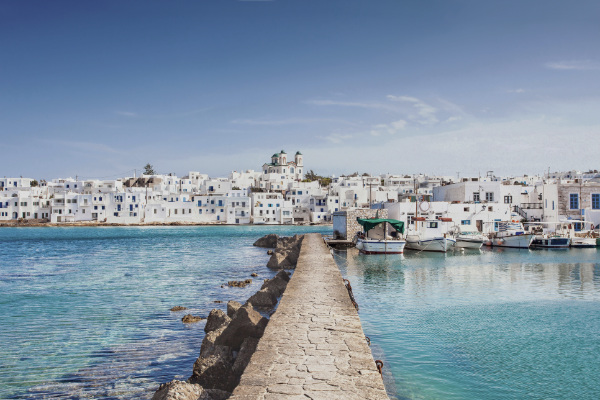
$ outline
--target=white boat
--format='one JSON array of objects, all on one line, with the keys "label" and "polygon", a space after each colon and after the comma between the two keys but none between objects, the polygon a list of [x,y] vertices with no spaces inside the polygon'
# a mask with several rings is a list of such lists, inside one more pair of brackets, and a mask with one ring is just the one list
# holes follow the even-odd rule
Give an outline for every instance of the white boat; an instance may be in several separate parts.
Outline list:
[{"label": "white boat", "polygon": [[[575,230],[576,224],[580,228],[584,227],[586,224],[593,228],[593,224],[589,221],[569,219],[555,222],[547,221],[532,223],[528,223],[536,226],[532,229],[539,231],[541,229],[543,234],[535,238],[532,244],[532,247],[554,248],[561,244],[561,247],[586,248],[592,248],[596,247],[596,240],[593,229],[588,229]],[[570,242],[565,246],[558,238],[566,239]],[[544,224],[546,226],[554,226],[554,228],[543,229]],[[543,240],[548,237],[548,241]]]},{"label": "white boat", "polygon": [[414,218],[415,224],[415,229],[406,235],[406,248],[408,249],[422,251],[446,252],[454,247],[456,240],[448,234],[443,232],[440,225],[444,222],[451,222],[451,219],[447,218],[428,220],[422,217],[418,217]]},{"label": "white boat", "polygon": [[590,237],[572,237],[571,240],[571,247],[576,248],[594,248],[597,246],[596,242],[596,238]]},{"label": "white boat", "polygon": [[371,219],[365,219],[357,218],[357,222],[363,226],[364,232],[357,234],[356,239],[356,247],[361,253],[368,254],[401,254],[403,253],[406,242],[401,236],[404,232],[404,222],[392,219],[381,219],[377,218]]},{"label": "white boat", "polygon": [[488,244],[494,247],[525,248],[529,248],[535,235],[530,233],[525,232],[522,224],[518,222],[498,222],[498,232],[494,232],[489,235],[489,240]]},{"label": "white boat", "polygon": [[456,248],[471,249],[480,249],[486,240],[483,235],[475,235],[461,234],[455,237],[456,242],[455,245]]}]

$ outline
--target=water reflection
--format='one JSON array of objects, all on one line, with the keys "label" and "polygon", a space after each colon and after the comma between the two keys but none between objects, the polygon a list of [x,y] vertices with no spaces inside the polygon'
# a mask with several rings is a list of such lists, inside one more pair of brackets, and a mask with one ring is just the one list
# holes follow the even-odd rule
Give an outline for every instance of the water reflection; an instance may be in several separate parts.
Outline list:
[{"label": "water reflection", "polygon": [[389,375],[384,377],[391,399],[521,399],[525,398],[596,399],[596,389],[600,382],[594,371],[600,368],[600,361],[596,356],[600,351],[600,265],[596,249],[557,252],[501,249],[448,253],[406,253],[402,256],[360,254],[354,249],[333,253],[342,273],[352,283],[365,333],[371,337],[373,355],[384,360]]}]

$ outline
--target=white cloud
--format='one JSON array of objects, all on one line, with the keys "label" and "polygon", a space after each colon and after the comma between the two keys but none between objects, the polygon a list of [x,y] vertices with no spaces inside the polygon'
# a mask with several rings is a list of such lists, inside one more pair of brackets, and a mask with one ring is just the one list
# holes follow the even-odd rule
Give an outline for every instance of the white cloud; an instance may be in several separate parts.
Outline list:
[{"label": "white cloud", "polygon": [[516,94],[524,93],[525,91],[524,89],[520,88],[516,89],[510,89],[505,92],[510,93],[518,93]]},{"label": "white cloud", "polygon": [[548,62],[545,65],[546,68],[556,70],[600,70],[600,62],[588,60],[573,60],[569,61]]},{"label": "white cloud", "polygon": [[369,133],[373,136],[379,136],[383,134],[387,134],[392,135],[404,129],[407,125],[407,121],[403,120],[399,120],[386,124],[378,124],[372,127]]},{"label": "white cloud", "polygon": [[417,122],[424,125],[433,124],[439,122],[436,114],[438,110],[434,107],[424,102],[417,98],[408,96],[402,96],[388,95],[387,99],[394,102],[406,102],[411,103],[417,114],[415,115],[409,115],[409,119],[415,120]]}]

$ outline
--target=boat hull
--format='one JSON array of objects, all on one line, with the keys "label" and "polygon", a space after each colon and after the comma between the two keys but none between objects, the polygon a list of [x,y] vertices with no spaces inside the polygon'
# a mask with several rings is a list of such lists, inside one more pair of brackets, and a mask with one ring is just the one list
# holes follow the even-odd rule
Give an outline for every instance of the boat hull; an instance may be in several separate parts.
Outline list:
[{"label": "boat hull", "polygon": [[402,254],[404,250],[406,243],[404,240],[387,240],[365,239],[358,239],[356,245],[360,252],[364,254]]},{"label": "boat hull", "polygon": [[531,244],[532,248],[558,249],[564,249],[569,247],[571,242],[570,238],[559,237],[543,238],[539,237],[535,237]]},{"label": "boat hull", "polygon": [[597,247],[595,238],[577,238],[577,237],[571,239],[571,247],[576,248],[593,248]]},{"label": "boat hull", "polygon": [[485,241],[482,239],[469,238],[465,238],[457,237],[456,240],[455,247],[457,248],[470,249],[480,249]]},{"label": "boat hull", "polygon": [[420,239],[420,237],[415,235],[408,235],[406,238],[406,248],[408,249],[421,251],[446,252],[452,248],[453,248],[456,242],[455,239],[440,237],[433,238],[427,239]]},{"label": "boat hull", "polygon": [[492,247],[520,248],[526,249],[530,247],[532,240],[533,242],[534,234],[521,234],[523,235],[505,236],[501,237],[497,237],[490,239],[490,243]]}]

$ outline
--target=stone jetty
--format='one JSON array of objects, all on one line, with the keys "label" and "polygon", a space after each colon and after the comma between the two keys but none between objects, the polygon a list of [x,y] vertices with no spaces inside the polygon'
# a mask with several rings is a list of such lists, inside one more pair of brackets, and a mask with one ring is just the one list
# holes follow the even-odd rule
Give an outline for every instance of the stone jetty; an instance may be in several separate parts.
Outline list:
[{"label": "stone jetty", "polygon": [[388,399],[381,376],[378,371],[364,335],[358,314],[351,301],[339,270],[321,236],[317,234],[307,234],[303,239],[295,272],[286,288],[276,312],[269,322],[259,343],[230,399],[234,400],[275,399],[324,399],[328,400],[343,399]]}]

